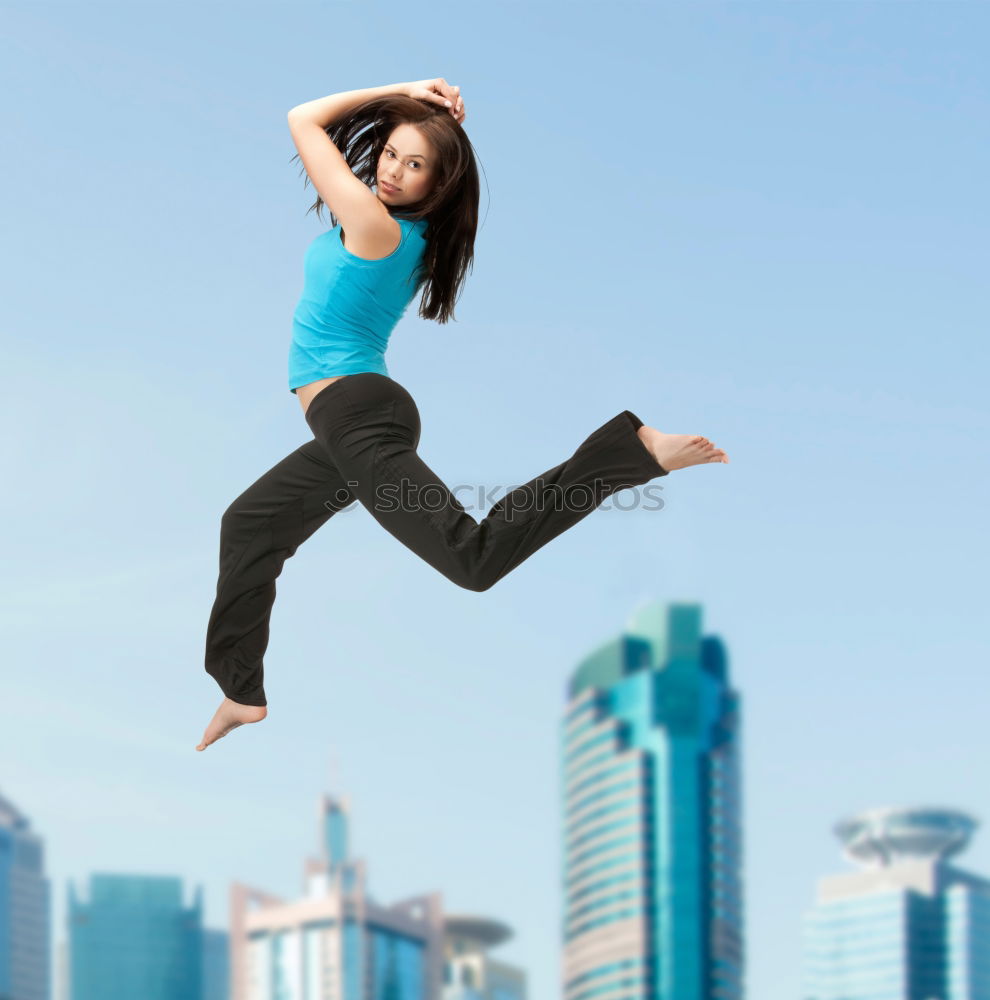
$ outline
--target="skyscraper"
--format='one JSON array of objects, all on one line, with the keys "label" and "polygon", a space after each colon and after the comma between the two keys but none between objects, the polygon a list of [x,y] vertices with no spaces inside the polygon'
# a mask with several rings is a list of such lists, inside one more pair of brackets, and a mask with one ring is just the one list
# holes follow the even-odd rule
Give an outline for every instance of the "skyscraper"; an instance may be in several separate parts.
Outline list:
[{"label": "skyscraper", "polygon": [[950,865],[949,860],[965,848],[976,825],[974,818],[955,810],[928,808],[876,808],[846,819],[835,827],[846,857],[860,864],[863,870],[826,877],[819,882],[817,903],[804,917],[804,999],[813,1000],[990,1000],[990,882]]},{"label": "skyscraper", "polygon": [[702,634],[700,605],[654,603],[634,613],[624,633],[600,647],[579,664],[570,681],[562,740],[564,840],[563,888],[565,893],[562,970],[566,1000],[742,1000],[744,978],[739,695],[729,688],[727,655],[720,639]]},{"label": "skyscraper", "polygon": [[49,950],[50,920],[50,882],[44,874],[43,847],[40,837],[30,829],[30,823],[9,800],[0,795],[0,1000],[50,1000]]},{"label": "skyscraper", "polygon": [[443,917],[441,893],[424,894],[387,907],[375,903],[367,892],[365,862],[350,858],[348,809],[345,801],[325,795],[320,806],[320,857],[309,859],[304,870],[305,898],[290,902],[235,882],[231,889],[231,964],[232,1000],[525,1000],[523,973],[486,955],[485,950],[504,938],[509,928],[479,917]]},{"label": "skyscraper", "polygon": [[101,874],[91,876],[89,902],[80,901],[70,882],[68,905],[70,981],[70,1000],[201,1000],[202,990],[201,888],[197,887],[195,901],[190,909],[183,906],[181,880],[175,877]]}]

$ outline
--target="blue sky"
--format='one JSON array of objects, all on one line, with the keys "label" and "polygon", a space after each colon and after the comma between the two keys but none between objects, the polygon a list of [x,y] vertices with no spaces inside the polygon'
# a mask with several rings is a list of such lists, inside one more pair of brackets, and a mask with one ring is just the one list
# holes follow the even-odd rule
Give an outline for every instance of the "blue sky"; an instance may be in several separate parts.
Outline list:
[{"label": "blue sky", "polygon": [[[708,631],[723,638],[743,701],[749,997],[794,1000],[800,989],[800,920],[819,876],[844,868],[830,826],[845,813],[880,804],[944,803],[988,820],[985,615],[987,440],[988,5],[982,3],[346,4],[6,5],[1,73],[4,146],[3,367],[5,567],[0,787],[45,835],[60,937],[66,882],[102,870],[175,874],[206,887],[209,923],[225,926],[232,878],[290,897],[300,893],[303,856],[316,850],[315,805],[324,789],[351,797],[355,852],[369,861],[371,891],[383,903],[439,888],[449,908],[491,914],[518,932],[502,954],[528,969],[534,1000],[558,995],[560,893],[557,737],[565,680],[582,655],[618,632],[642,600],[701,601]],[[329,93],[435,76],[461,86],[484,183],[475,264],[450,325],[405,316],[391,338],[389,370],[416,398],[424,422],[420,453],[450,483],[515,486],[563,460],[594,429],[625,407],[659,429],[707,435],[732,459],[663,478],[663,510],[598,511],[482,595],[458,589],[394,540],[359,507],[338,515],[290,559],[280,580],[266,671],[270,718],[195,753],[220,692],[202,669],[202,640],[214,593],[220,513],[235,496],[311,434],[286,383],[286,356],[305,247],[319,231],[284,120],[289,107]],[[990,874],[990,832],[982,831],[960,864]]]}]

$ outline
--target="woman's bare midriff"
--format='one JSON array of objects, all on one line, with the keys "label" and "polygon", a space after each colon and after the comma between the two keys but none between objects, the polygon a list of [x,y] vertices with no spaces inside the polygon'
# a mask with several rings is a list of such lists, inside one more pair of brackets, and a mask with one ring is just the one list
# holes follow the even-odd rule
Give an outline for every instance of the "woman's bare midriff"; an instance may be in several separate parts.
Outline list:
[{"label": "woman's bare midriff", "polygon": [[300,387],[296,388],[296,394],[302,406],[303,412],[305,414],[314,396],[322,389],[341,378],[348,377],[347,375],[342,375],[318,380]]}]

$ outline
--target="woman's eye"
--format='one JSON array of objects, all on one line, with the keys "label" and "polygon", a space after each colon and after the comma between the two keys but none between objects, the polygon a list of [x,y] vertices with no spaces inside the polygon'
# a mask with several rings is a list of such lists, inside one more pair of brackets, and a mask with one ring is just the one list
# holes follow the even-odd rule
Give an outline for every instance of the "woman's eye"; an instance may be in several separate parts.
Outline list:
[{"label": "woman's eye", "polygon": [[[386,156],[391,158],[394,154],[390,150],[386,150]],[[422,165],[417,161],[412,161],[416,166],[418,168]]]}]

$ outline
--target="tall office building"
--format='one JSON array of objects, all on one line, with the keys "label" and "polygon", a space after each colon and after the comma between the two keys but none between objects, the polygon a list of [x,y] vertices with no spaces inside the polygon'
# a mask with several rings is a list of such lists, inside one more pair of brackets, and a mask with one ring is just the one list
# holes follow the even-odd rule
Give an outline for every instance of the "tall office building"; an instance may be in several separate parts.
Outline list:
[{"label": "tall office building", "polygon": [[50,1000],[49,950],[50,910],[50,882],[44,874],[43,847],[40,837],[30,829],[29,820],[17,810],[11,802],[0,795],[0,1000]]},{"label": "tall office building", "polygon": [[90,877],[89,903],[79,900],[70,882],[68,903],[70,1000],[202,1000],[202,890],[198,886],[192,907],[183,906],[181,879],[172,877],[100,874]]},{"label": "tall office building", "polygon": [[829,876],[819,881],[817,903],[804,917],[804,999],[813,1000],[990,1000],[990,882],[951,865],[948,861],[966,847],[976,823],[969,815],[953,810],[929,808],[879,808],[841,821],[835,828],[847,858],[860,864],[863,870]]},{"label": "tall office building", "polygon": [[[325,795],[319,807],[320,857],[308,859],[303,872],[304,898],[290,902],[235,882],[231,889],[231,1000],[526,1000],[522,972],[490,958],[486,953],[508,929],[479,917],[443,917],[441,893],[424,894],[386,907],[375,903],[367,893],[365,862],[350,858],[348,809],[346,801]],[[456,938],[456,949],[449,945],[448,934]]]},{"label": "tall office building", "polygon": [[570,680],[562,740],[564,839],[563,889],[565,894],[562,969],[564,1000],[742,1000],[744,974],[739,695],[730,688],[725,647],[717,637],[702,635],[702,610],[697,604],[652,604],[635,612],[623,634],[601,646],[579,665]]}]

